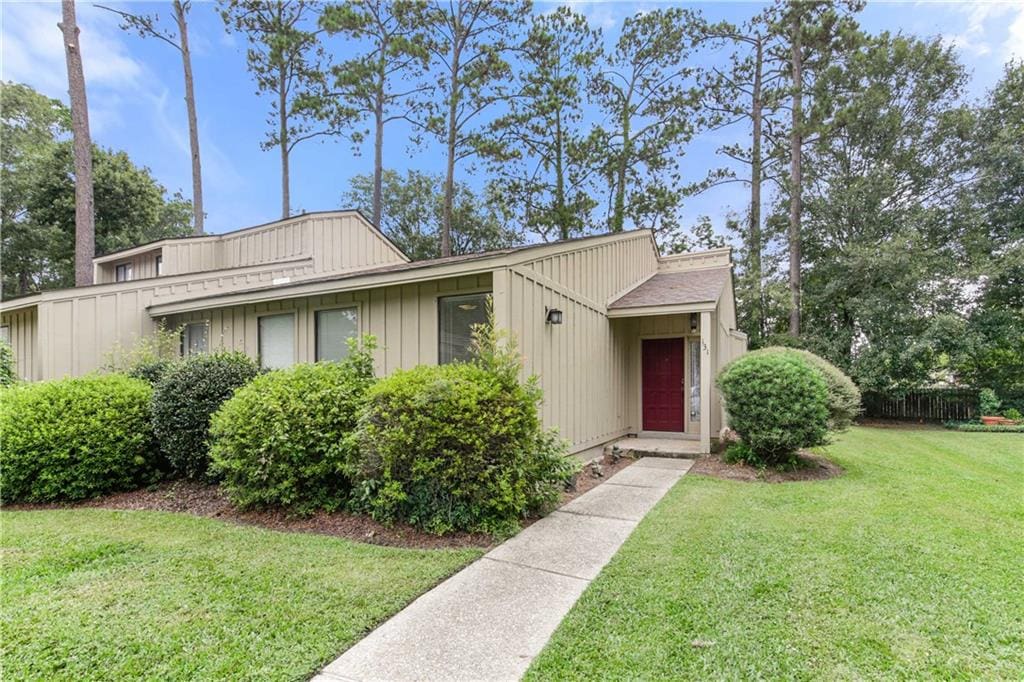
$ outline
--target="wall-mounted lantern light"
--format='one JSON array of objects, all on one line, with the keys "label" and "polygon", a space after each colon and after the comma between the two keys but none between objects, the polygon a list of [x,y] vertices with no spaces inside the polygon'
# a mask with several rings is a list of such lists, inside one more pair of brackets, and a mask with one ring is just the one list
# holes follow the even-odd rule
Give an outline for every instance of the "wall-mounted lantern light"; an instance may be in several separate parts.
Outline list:
[{"label": "wall-mounted lantern light", "polygon": [[690,331],[694,333],[698,331],[699,327],[699,315],[696,313],[690,313]]},{"label": "wall-mounted lantern light", "polygon": [[563,323],[563,313],[561,310],[554,308],[546,308],[546,322],[550,324],[558,325]]}]

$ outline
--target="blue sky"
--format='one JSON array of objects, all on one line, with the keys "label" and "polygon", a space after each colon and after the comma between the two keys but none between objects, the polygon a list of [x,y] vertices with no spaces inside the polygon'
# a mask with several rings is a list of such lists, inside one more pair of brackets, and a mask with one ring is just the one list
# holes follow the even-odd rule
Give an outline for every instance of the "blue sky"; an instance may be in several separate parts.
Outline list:
[{"label": "blue sky", "polygon": [[[245,66],[244,39],[226,33],[213,3],[195,2],[190,25],[200,131],[208,231],[221,232],[276,219],[280,212],[280,174],[277,150],[264,152],[259,146],[266,129],[267,101],[259,96]],[[79,0],[78,10],[93,136],[97,144],[127,151],[136,163],[150,167],[155,177],[170,190],[191,194],[190,166],[180,58],[167,44],[120,31],[117,16]],[[970,97],[979,98],[997,81],[1006,60],[1024,57],[1024,2],[870,2],[858,20],[870,31],[891,30],[923,36],[939,36],[956,47],[972,75]],[[2,2],[1,13],[0,79],[26,83],[48,95],[67,101],[64,56],[57,24],[61,10],[58,2]],[[371,171],[370,147],[357,156],[345,141],[313,142],[301,144],[292,155],[292,210],[323,210],[338,207],[351,175]],[[404,131],[395,127],[385,148],[385,166],[397,169],[441,170],[444,163],[437,145],[411,148]],[[718,226],[730,211],[742,209],[745,199],[741,185],[729,185],[689,201],[684,209],[683,224],[693,223],[700,214],[710,215]],[[575,2],[571,4],[613,43],[623,17],[654,7],[655,3]],[[684,163],[687,175],[694,180],[720,163],[714,153],[721,140],[704,136],[687,147]],[[710,19],[740,20],[757,12],[761,5],[748,2],[683,3],[701,9]],[[113,6],[130,11],[168,13],[169,2],[109,2]],[[459,175],[469,183],[479,182],[484,170],[464,167]],[[338,40],[329,46],[341,57],[348,48]],[[554,3],[536,3],[536,11],[549,11]]]}]

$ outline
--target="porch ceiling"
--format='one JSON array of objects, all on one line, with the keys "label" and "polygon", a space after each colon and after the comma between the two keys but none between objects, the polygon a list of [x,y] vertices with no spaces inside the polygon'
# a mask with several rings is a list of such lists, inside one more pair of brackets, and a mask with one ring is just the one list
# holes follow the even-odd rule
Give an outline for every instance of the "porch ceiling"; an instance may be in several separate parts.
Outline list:
[{"label": "porch ceiling", "polygon": [[715,304],[728,281],[731,271],[730,267],[723,267],[679,272],[668,272],[656,274],[608,305],[609,311],[620,311],[620,313],[637,309],[693,307],[695,309],[707,307],[700,304]]}]

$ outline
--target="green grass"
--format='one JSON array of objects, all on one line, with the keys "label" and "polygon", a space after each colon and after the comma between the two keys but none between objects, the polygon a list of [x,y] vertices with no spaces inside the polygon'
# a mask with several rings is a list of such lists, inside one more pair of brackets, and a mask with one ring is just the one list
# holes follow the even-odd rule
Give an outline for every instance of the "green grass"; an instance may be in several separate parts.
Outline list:
[{"label": "green grass", "polygon": [[842,477],[818,483],[750,484],[687,475],[648,516],[573,609],[527,675],[531,680],[602,679],[1024,679],[1024,436],[941,431],[856,428],[825,451],[848,471]]},{"label": "green grass", "polygon": [[289,680],[306,678],[411,600],[479,555],[478,551],[418,551],[379,547],[316,535],[275,532],[182,515],[153,512],[70,510],[60,511],[2,512],[3,579],[0,636],[4,680],[182,679]]}]

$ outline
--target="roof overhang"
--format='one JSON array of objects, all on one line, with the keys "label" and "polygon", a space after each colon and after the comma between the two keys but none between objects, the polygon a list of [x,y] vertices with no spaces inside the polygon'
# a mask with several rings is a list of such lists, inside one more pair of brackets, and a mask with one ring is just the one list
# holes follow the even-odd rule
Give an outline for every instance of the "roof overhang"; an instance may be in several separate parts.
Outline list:
[{"label": "roof overhang", "polygon": [[715,301],[694,303],[623,308],[609,308],[606,316],[611,319],[655,316],[681,314],[700,312],[713,312],[717,306]]},{"label": "roof overhang", "polygon": [[37,306],[42,298],[40,291],[35,293],[0,302],[0,313],[7,313],[26,309]]}]

